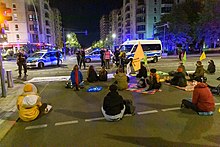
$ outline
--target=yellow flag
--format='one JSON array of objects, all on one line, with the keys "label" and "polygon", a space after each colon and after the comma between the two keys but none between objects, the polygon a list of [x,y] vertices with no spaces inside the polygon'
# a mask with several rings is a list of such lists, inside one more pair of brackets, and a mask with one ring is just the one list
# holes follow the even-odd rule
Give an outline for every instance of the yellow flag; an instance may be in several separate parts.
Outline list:
[{"label": "yellow flag", "polygon": [[139,70],[141,66],[140,67],[141,64],[140,63],[141,61],[145,56],[141,45],[139,41],[138,45],[137,49],[136,49],[132,63],[133,67],[135,71]]},{"label": "yellow flag", "polygon": [[147,55],[145,55],[143,60],[145,64],[145,66],[148,64],[147,59]]},{"label": "yellow flag", "polygon": [[205,58],[206,60],[206,55],[204,51],[203,52],[200,57],[200,61],[204,60]]},{"label": "yellow flag", "polygon": [[186,50],[185,52],[182,60],[183,64],[187,63],[186,62]]}]

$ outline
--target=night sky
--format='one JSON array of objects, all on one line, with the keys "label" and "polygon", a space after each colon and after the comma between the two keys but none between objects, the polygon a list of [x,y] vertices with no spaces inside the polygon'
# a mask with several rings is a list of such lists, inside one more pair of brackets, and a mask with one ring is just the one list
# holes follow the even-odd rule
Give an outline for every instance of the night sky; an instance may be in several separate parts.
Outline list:
[{"label": "night sky", "polygon": [[115,9],[116,8],[121,8],[123,0],[50,0],[50,5],[59,9],[61,13],[63,26],[64,28],[68,28],[75,29],[79,31],[83,31],[88,30],[88,36],[83,35],[81,34],[77,34],[77,37],[80,43],[83,47],[90,47],[93,41],[97,41],[100,39],[99,32],[99,21],[102,15],[105,14],[109,14],[111,10]]}]

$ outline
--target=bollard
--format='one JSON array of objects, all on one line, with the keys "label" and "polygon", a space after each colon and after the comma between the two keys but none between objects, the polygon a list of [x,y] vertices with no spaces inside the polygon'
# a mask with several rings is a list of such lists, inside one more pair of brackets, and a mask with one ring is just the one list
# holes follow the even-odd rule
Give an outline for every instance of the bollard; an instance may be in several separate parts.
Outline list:
[{"label": "bollard", "polygon": [[7,70],[6,72],[7,76],[8,88],[12,88],[14,86],[12,76],[12,71],[11,70]]}]

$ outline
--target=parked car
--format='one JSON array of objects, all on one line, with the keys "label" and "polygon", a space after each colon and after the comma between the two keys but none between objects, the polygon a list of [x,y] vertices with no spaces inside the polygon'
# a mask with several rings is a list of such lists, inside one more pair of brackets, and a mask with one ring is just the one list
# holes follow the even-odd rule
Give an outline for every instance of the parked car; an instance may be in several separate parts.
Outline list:
[{"label": "parked car", "polygon": [[44,68],[45,66],[56,65],[57,65],[57,60],[56,53],[59,52],[60,52],[60,62],[58,63],[62,64],[63,60],[63,56],[61,52],[59,51],[41,51],[37,52],[33,54],[29,57],[27,59],[27,67],[30,68]]},{"label": "parked car", "polygon": [[[100,49],[95,49],[97,50],[94,50],[91,52],[85,55],[85,62],[87,63],[101,61],[100,54]],[[113,54],[111,51],[112,50],[109,50],[111,55],[111,59],[112,59],[114,55]]]}]

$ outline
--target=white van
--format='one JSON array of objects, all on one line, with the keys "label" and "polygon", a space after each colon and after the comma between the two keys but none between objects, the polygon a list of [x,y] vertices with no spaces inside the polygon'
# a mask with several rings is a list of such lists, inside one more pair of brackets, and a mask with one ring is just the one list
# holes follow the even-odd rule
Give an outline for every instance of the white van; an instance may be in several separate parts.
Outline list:
[{"label": "white van", "polygon": [[126,53],[126,57],[127,61],[133,60],[134,54],[138,45],[138,43],[139,41],[143,49],[145,55],[147,55],[147,60],[150,61],[154,62],[158,62],[158,58],[159,59],[161,58],[162,50],[162,45],[160,40],[129,40],[131,41],[126,41],[122,44],[120,46],[120,51],[125,51]]}]

